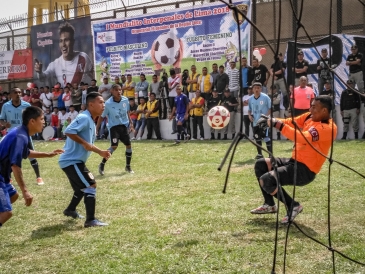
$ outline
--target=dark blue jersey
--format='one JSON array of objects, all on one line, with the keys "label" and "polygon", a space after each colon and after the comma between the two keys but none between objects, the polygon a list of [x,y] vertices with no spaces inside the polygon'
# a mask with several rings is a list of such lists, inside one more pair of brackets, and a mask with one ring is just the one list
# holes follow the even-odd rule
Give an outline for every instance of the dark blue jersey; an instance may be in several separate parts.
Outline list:
[{"label": "dark blue jersey", "polygon": [[182,93],[181,95],[175,97],[175,99],[176,115],[181,116],[181,115],[185,115],[186,111],[187,108],[189,104],[189,100],[186,95]]}]

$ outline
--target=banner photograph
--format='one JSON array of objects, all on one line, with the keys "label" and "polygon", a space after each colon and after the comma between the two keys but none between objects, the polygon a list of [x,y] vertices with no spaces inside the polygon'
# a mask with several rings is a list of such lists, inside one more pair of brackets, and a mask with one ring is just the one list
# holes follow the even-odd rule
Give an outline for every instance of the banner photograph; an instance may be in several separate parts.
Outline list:
[{"label": "banner photograph", "polygon": [[68,83],[76,83],[85,82],[89,83],[94,76],[94,68],[92,60],[92,46],[91,23],[90,17],[86,17],[65,21],[60,21],[33,26],[31,28],[31,37],[33,53],[33,75],[35,82],[38,86],[52,86],[58,81],[63,88]]},{"label": "banner photograph", "polygon": [[[228,67],[231,60],[238,61],[241,54],[249,58],[250,32],[250,26],[240,15],[238,19],[241,32],[241,42],[242,52],[239,53],[237,20],[230,9],[225,4],[214,4],[210,4],[187,9],[178,9],[174,12],[160,14],[140,16],[123,20],[113,20],[93,22],[94,51],[96,79],[101,80],[105,75],[113,80],[115,76],[130,74],[135,77],[143,73],[147,76],[159,75],[164,71],[174,68],[177,73],[186,69],[190,70],[190,66],[194,64],[200,74],[203,67],[208,67],[208,71],[214,63]],[[250,16],[250,1],[234,1],[243,12]]]},{"label": "banner photograph", "polygon": [[27,49],[23,50],[8,51],[0,52],[0,80],[8,80],[17,79],[32,78],[33,75],[32,70],[32,49]]}]

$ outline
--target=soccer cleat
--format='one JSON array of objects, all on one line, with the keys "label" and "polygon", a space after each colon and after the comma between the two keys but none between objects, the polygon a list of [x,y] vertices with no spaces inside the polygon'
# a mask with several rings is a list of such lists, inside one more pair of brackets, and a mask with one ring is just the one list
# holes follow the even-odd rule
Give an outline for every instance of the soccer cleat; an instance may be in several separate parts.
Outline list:
[{"label": "soccer cleat", "polygon": [[67,210],[64,210],[63,214],[66,216],[71,217],[75,219],[82,219],[85,217],[81,215],[76,211],[73,211],[69,210],[65,209]]},{"label": "soccer cleat", "polygon": [[138,136],[137,141],[140,141],[141,139],[141,137],[139,137]]},{"label": "soccer cleat", "polygon": [[180,144],[180,140],[174,140],[174,144],[176,145]]},{"label": "soccer cleat", "polygon": [[106,174],[104,172],[104,168],[105,164],[101,163],[100,162],[98,170],[100,175],[104,176],[102,175]]},{"label": "soccer cleat", "polygon": [[263,204],[263,205],[250,211],[253,214],[265,214],[276,213],[277,211],[277,207],[276,205],[272,206],[266,205],[268,204]]},{"label": "soccer cleat", "polygon": [[259,154],[257,154],[255,158],[256,160],[264,158],[263,155]]},{"label": "soccer cleat", "polygon": [[192,138],[189,140],[194,141],[198,139]]},{"label": "soccer cleat", "polygon": [[44,181],[43,180],[41,177],[38,177],[37,180],[37,185],[44,185]]},{"label": "soccer cleat", "polygon": [[131,168],[130,166],[126,166],[125,169],[125,171],[131,174],[134,174],[134,172]]},{"label": "soccer cleat", "polygon": [[134,137],[132,137],[131,140],[136,140],[136,138]]},{"label": "soccer cleat", "polygon": [[205,139],[203,137],[199,137],[201,138],[199,139],[203,141]]},{"label": "soccer cleat", "polygon": [[91,221],[85,221],[84,226],[85,228],[99,226],[108,226],[108,224],[106,223],[104,223],[96,219],[95,219]]},{"label": "soccer cleat", "polygon": [[[293,208],[290,221],[292,222],[298,214],[302,212],[303,210],[303,206],[299,204],[298,206],[293,207]],[[287,215],[282,219],[281,223],[284,224],[288,224],[289,222],[289,214]]]},{"label": "soccer cleat", "polygon": [[190,140],[190,135],[188,134],[184,137],[184,141],[187,142]]}]

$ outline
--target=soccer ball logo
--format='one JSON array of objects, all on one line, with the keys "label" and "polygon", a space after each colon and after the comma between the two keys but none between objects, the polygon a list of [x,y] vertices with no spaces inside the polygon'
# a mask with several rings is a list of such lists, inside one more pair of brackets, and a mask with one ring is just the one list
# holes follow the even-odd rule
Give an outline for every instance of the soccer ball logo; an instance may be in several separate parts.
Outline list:
[{"label": "soccer ball logo", "polygon": [[225,107],[221,106],[215,106],[217,107],[213,107],[208,113],[207,117],[207,121],[210,127],[211,127],[214,129],[221,129],[227,126],[229,122],[230,118],[230,113]]},{"label": "soccer ball logo", "polygon": [[165,32],[158,36],[158,37],[155,41],[154,48],[155,54],[155,58],[158,63],[162,65],[171,65],[175,63],[180,57],[180,43],[178,37],[172,32]]}]

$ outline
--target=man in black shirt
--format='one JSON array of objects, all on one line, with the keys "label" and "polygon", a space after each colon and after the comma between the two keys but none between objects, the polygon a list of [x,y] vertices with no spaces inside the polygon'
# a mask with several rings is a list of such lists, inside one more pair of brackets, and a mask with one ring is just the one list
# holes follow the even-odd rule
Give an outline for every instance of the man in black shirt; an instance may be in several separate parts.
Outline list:
[{"label": "man in black shirt", "polygon": [[331,82],[328,80],[324,82],[324,90],[321,90],[319,93],[319,95],[327,95],[331,97],[333,96],[333,90],[331,88]]},{"label": "man in black shirt", "polygon": [[351,88],[354,88],[354,82],[350,78],[347,82],[347,86],[351,87],[345,90],[341,93],[340,103],[340,107],[342,119],[344,124],[343,129],[343,135],[342,140],[346,140],[347,134],[351,122],[354,131],[355,139],[358,139],[359,122],[358,117],[360,110],[361,103],[360,98],[358,94],[351,90]]},{"label": "man in black shirt", "polygon": [[294,67],[295,73],[295,86],[299,86],[300,81],[300,77],[304,76],[307,77],[307,72],[309,65],[308,60],[307,62],[304,58],[304,54],[302,50],[299,50],[297,55],[298,59],[295,63],[295,69]]},{"label": "man in black shirt", "polygon": [[332,78],[332,76],[330,70],[328,69],[330,64],[330,60],[328,57],[328,53],[326,48],[322,48],[321,52],[322,60],[321,58],[317,60],[318,83],[318,90],[321,95],[322,90],[323,92],[324,85],[326,81],[330,81]]},{"label": "man in black shirt", "polygon": [[285,62],[282,60],[284,59],[282,53],[280,53],[276,56],[275,61],[276,62],[271,65],[270,74],[273,78],[274,76],[274,86],[275,84],[277,90],[279,91],[280,90],[283,95],[286,96],[287,96],[287,92],[285,84],[284,79],[285,70],[287,66]]},{"label": "man in black shirt", "polygon": [[357,86],[358,90],[362,93],[364,92],[364,84],[363,77],[362,64],[363,56],[362,54],[358,52],[358,47],[354,44],[351,48],[351,52],[352,52],[347,58],[346,65],[349,66],[349,79],[353,81]]},{"label": "man in black shirt", "polygon": [[[207,105],[208,111],[214,107],[221,104],[221,98],[218,94],[217,90],[213,89],[212,94],[207,101]],[[215,135],[214,132],[217,131],[218,131],[217,139],[220,140],[221,136],[221,135],[220,131],[216,130],[212,128],[210,129],[211,135],[210,141],[215,139]]]},{"label": "man in black shirt", "polygon": [[227,126],[223,129],[224,131],[224,136],[223,140],[227,140],[228,129],[230,128],[231,130],[232,136],[232,140],[235,136],[236,131],[235,128],[235,119],[236,107],[238,106],[238,102],[236,98],[230,93],[229,89],[226,89],[224,92],[224,96],[222,97],[222,101],[221,105],[225,107],[230,113],[230,120],[228,126]]},{"label": "man in black shirt", "polygon": [[229,81],[229,77],[228,76],[224,71],[224,66],[222,65],[220,66],[219,67],[219,73],[216,77],[215,81],[214,82],[213,89],[217,90],[219,97],[221,97],[223,96],[223,92],[228,88]]},{"label": "man in black shirt", "polygon": [[92,92],[98,92],[99,88],[100,87],[96,86],[96,82],[98,82],[94,79],[92,79],[91,82],[91,87],[90,85],[87,89],[87,94],[91,93]]},{"label": "man in black shirt", "polygon": [[253,68],[252,66],[253,75],[254,73],[254,78],[252,83],[256,82],[257,83],[258,82],[262,84],[262,92],[266,94],[267,94],[267,90],[266,86],[270,76],[269,72],[266,66],[262,64],[255,58],[254,58],[252,62]]}]

